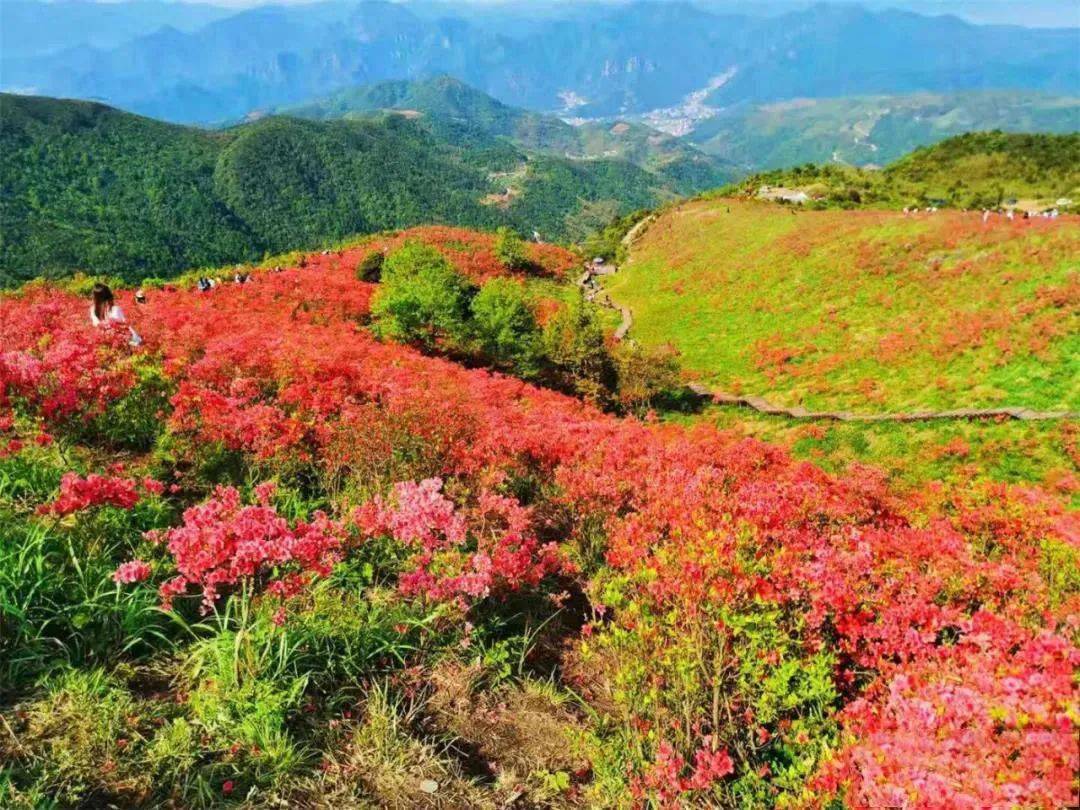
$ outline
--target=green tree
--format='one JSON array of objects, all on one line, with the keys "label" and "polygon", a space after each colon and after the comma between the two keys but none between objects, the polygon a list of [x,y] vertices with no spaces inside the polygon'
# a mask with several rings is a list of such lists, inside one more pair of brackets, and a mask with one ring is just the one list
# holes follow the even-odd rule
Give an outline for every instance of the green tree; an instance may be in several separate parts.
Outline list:
[{"label": "green tree", "polygon": [[372,312],[376,334],[409,343],[417,343],[431,350],[439,345],[454,348],[463,346],[469,329],[467,323],[469,284],[436,249],[418,242],[410,242],[388,256],[382,266],[381,285],[372,302]]},{"label": "green tree", "polygon": [[580,293],[545,326],[542,337],[544,352],[550,363],[569,377],[569,382],[578,393],[595,402],[603,402],[615,385],[614,367],[605,342],[604,331],[594,307],[584,299],[584,295]]},{"label": "green tree", "polygon": [[482,352],[497,365],[510,369],[521,377],[532,377],[538,373],[540,366],[540,335],[532,308],[527,300],[523,285],[510,279],[496,278],[485,283],[471,303],[474,332]]},{"label": "green tree", "polygon": [[498,229],[494,249],[495,256],[504,267],[511,270],[519,270],[527,268],[530,263],[524,242],[517,233],[506,227]]},{"label": "green tree", "polygon": [[617,397],[619,404],[624,408],[641,416],[662,394],[675,392],[681,383],[679,352],[670,345],[654,347],[645,347],[634,341],[624,341],[617,346],[613,353],[613,358],[618,382]]}]

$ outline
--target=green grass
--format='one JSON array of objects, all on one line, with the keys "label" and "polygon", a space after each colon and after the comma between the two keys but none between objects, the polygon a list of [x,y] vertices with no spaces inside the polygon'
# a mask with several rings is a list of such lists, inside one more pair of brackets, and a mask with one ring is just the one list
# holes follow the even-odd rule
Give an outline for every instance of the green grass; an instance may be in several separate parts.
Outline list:
[{"label": "green grass", "polygon": [[703,419],[719,427],[785,447],[794,457],[812,462],[830,472],[844,474],[852,464],[870,465],[883,471],[894,486],[902,489],[916,488],[929,481],[940,481],[959,486],[976,479],[1019,484],[1038,484],[1057,492],[1075,507],[1080,505],[1080,491],[1077,487],[1077,443],[1080,433],[1075,425],[1067,421],[1047,422],[972,422],[960,420],[907,423],[865,423],[799,422],[788,418],[759,414],[747,409],[728,406],[713,406],[696,416],[668,415],[673,420]]},{"label": "green grass", "polygon": [[684,365],[709,383],[729,391],[759,395],[782,404],[870,412],[1012,405],[1047,410],[1080,408],[1080,326],[1077,307],[1080,266],[1080,223],[1074,220],[982,224],[979,215],[949,212],[911,217],[885,211],[800,211],[765,203],[713,199],[693,202],[672,210],[650,226],[621,271],[606,284],[613,299],[634,309],[633,337],[647,344],[672,343],[683,353]]}]

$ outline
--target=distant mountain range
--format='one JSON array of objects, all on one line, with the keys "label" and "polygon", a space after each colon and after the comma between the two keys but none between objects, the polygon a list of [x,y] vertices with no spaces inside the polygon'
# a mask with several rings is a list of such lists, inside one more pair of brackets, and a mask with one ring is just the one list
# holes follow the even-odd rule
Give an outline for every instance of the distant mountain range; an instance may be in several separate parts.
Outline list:
[{"label": "distant mountain range", "polygon": [[690,121],[696,108],[763,104],[795,98],[1016,89],[1080,96],[1079,30],[978,26],[953,17],[932,17],[896,10],[870,10],[852,5],[819,5],[772,16],[723,13],[680,2],[646,2],[584,7],[528,20],[525,5],[513,12],[492,12],[498,23],[483,23],[477,10],[456,12],[453,6],[413,7],[397,3],[332,0],[296,6],[261,6],[223,17],[199,7],[175,11],[176,20],[161,28],[145,3],[123,2],[109,12],[117,17],[112,26],[84,23],[82,4],[5,1],[0,72],[4,89],[75,98],[96,98],[135,112],[177,122],[206,123],[235,119],[255,111],[300,104],[349,86],[450,74],[504,102],[524,108],[582,118],[613,117],[686,107]]},{"label": "distant mountain range", "polygon": [[392,81],[346,89],[314,102],[278,111],[284,114],[319,120],[366,118],[381,112],[396,111],[407,116],[421,115],[439,136],[458,145],[480,145],[492,138],[504,138],[525,150],[576,160],[624,159],[660,176],[666,184],[682,195],[728,183],[743,171],[726,161],[706,154],[685,141],[630,120],[610,120],[573,126],[557,117],[506,105],[450,76],[417,81]]},{"label": "distant mountain range", "polygon": [[920,147],[966,132],[993,130],[1020,132],[1066,133],[1080,131],[1080,97],[1064,97],[1014,91],[989,91],[948,94],[921,94],[820,99],[804,98],[750,107],[740,106],[717,112],[715,116],[699,121],[687,139],[705,151],[741,167],[757,170],[827,162],[869,166],[887,164]]},{"label": "distant mountain range", "polygon": [[785,198],[815,207],[866,207],[943,206],[975,209],[1017,206],[1024,210],[1040,212],[1054,208],[1074,213],[1080,210],[1080,131],[1068,134],[1038,134],[993,132],[970,132],[919,149],[875,171],[835,164],[815,165],[809,164],[755,174],[724,192]]}]

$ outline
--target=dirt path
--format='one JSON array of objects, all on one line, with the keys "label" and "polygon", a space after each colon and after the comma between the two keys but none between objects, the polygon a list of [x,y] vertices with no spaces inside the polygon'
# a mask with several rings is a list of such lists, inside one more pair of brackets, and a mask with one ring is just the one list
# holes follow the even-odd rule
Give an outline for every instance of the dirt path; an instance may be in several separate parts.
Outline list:
[{"label": "dirt path", "polygon": [[699,398],[709,400],[717,404],[732,405],[749,408],[763,414],[781,416],[801,420],[820,420],[846,422],[908,422],[942,420],[986,420],[1009,419],[1024,421],[1042,421],[1080,418],[1080,413],[1064,411],[1036,411],[1031,409],[1016,407],[986,408],[966,408],[944,411],[919,411],[876,414],[856,413],[845,411],[810,411],[801,407],[783,407],[758,396],[740,396],[709,388],[698,383],[691,383],[687,387],[690,392]]}]

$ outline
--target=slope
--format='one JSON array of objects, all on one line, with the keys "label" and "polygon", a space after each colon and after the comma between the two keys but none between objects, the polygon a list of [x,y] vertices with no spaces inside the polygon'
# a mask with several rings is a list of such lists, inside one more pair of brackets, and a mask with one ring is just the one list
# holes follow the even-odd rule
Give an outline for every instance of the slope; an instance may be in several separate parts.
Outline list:
[{"label": "slope", "polygon": [[1010,222],[998,215],[985,224],[978,213],[944,212],[914,215],[877,211],[797,211],[765,202],[712,199],[685,204],[660,216],[633,247],[630,261],[607,285],[612,298],[634,310],[633,336],[647,343],[673,342],[683,353],[685,364],[719,387],[813,410],[845,409],[870,412],[1006,405],[1058,410],[1080,409],[1080,336],[1077,257],[1080,253],[1080,221],[1073,217]]},{"label": "slope", "polygon": [[1024,209],[1068,207],[1080,199],[1080,131],[1063,135],[991,132],[963,134],[917,150],[877,172],[833,164],[802,166],[756,174],[740,182],[733,190],[753,195],[764,185],[804,190],[816,205],[853,208],[863,206],[884,207],[927,206],[971,208],[996,207],[1022,200]]}]

